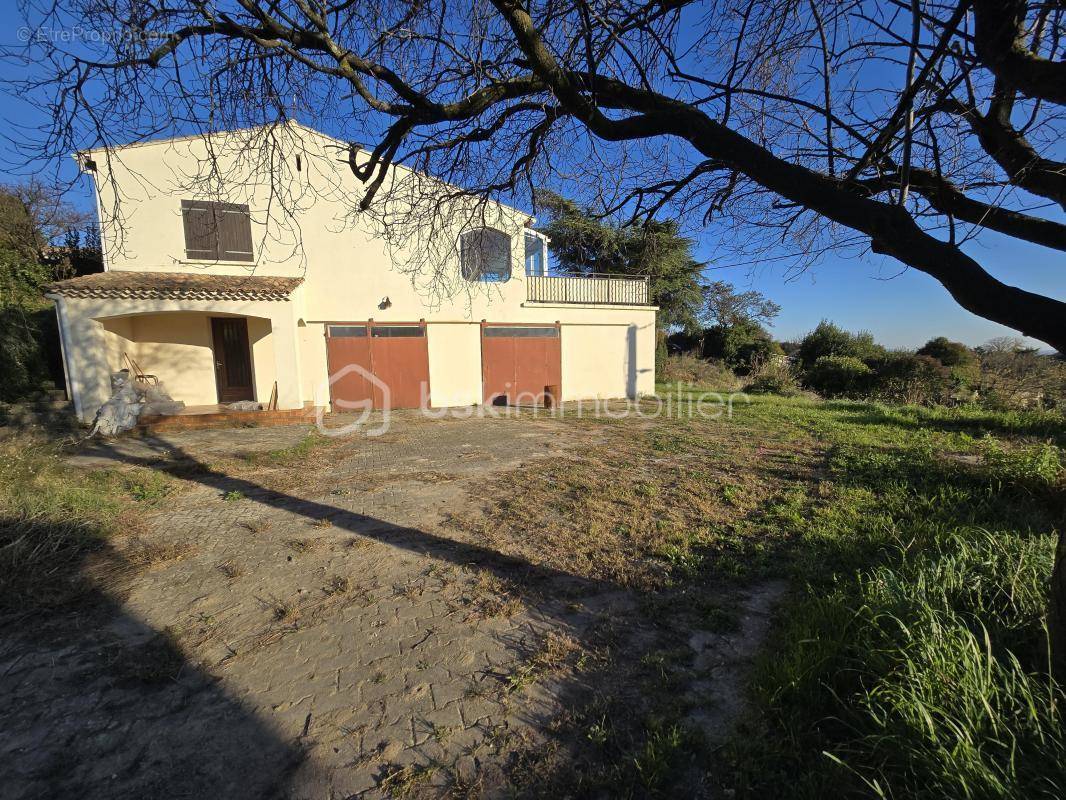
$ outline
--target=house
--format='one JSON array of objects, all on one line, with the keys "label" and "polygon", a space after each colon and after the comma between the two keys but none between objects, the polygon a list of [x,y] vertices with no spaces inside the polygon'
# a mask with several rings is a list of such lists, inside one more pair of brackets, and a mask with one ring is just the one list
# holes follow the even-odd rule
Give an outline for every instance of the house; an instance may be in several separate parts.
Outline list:
[{"label": "house", "polygon": [[[278,409],[342,408],[367,400],[393,407],[441,407],[541,401],[547,386],[557,386],[563,400],[627,397],[654,392],[655,313],[645,279],[558,276],[550,270],[546,238],[532,229],[529,215],[503,205],[485,202],[402,166],[389,170],[387,200],[361,213],[352,212],[366,188],[353,174],[348,159],[364,166],[372,155],[297,123],[149,142],[76,156],[95,187],[106,271],[52,284],[47,292],[57,309],[69,396],[81,421],[89,421],[110,393],[109,376],[132,357],[144,372],[159,376],[175,399],[210,410],[238,400],[268,401],[276,385]],[[415,194],[446,189],[450,197],[432,203],[429,221]]]}]

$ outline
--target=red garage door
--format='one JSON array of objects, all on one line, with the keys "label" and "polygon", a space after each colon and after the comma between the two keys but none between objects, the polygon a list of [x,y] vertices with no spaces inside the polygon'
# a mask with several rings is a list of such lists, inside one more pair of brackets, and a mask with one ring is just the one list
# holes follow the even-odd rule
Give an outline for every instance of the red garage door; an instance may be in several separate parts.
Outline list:
[{"label": "red garage door", "polygon": [[561,384],[560,330],[558,326],[526,326],[485,324],[482,328],[482,353],[484,402],[496,404],[543,404],[545,386]]},{"label": "red garage door", "polygon": [[353,323],[341,325],[327,325],[327,356],[331,385],[331,398],[339,411],[347,405],[372,400],[374,408],[385,408],[387,393],[389,408],[413,408],[421,406],[423,395],[428,401],[429,391],[428,353],[425,324],[421,323],[403,324]]}]

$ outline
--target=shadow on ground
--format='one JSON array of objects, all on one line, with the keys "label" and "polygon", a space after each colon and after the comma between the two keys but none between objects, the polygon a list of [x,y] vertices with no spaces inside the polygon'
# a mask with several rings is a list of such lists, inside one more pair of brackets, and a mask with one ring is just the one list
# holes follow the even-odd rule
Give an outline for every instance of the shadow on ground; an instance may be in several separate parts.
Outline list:
[{"label": "shadow on ground", "polygon": [[[98,587],[45,622],[25,615],[6,623],[0,667],[0,693],[8,710],[8,737],[0,751],[11,779],[4,790],[13,797],[143,797],[147,795],[242,798],[335,796],[340,772],[362,768],[361,763],[339,764],[328,752],[324,763],[313,755],[306,723],[302,735],[285,735],[225,691],[216,670],[192,662],[169,631],[157,631],[129,615],[116,588]],[[741,608],[742,626],[731,635],[700,634],[676,652],[680,625],[669,631],[675,651],[647,660],[642,656],[665,649],[658,637],[670,626],[634,613],[624,618],[577,622],[567,607],[572,598],[591,598],[606,609],[612,597],[636,605],[630,594],[609,581],[597,581],[480,546],[261,486],[254,481],[215,470],[166,437],[146,437],[135,455],[115,449],[115,462],[152,468],[179,478],[314,521],[329,520],[330,529],[377,541],[415,556],[490,573],[546,621],[575,639],[583,652],[596,653],[614,647],[625,659],[586,665],[578,681],[568,672],[543,677],[536,691],[553,695],[557,706],[574,709],[596,694],[603,714],[629,711],[634,728],[581,737],[579,759],[550,757],[557,751],[574,755],[574,740],[535,707],[516,712],[545,737],[532,754],[509,751],[507,763],[474,762],[472,772],[428,752],[427,764],[438,771],[420,788],[440,793],[448,789],[496,797],[518,779],[525,795],[554,796],[577,785],[583,757],[591,770],[615,758],[622,764],[609,777],[609,786],[589,787],[577,795],[631,785],[636,794],[650,791],[648,769],[663,786],[691,772],[693,789],[704,779],[691,750],[651,750],[655,763],[637,764],[625,753],[642,745],[647,721],[638,713],[648,685],[683,696],[695,675],[662,660],[694,660],[705,675],[699,686],[707,699],[700,725],[725,728],[737,712],[738,658],[749,658],[764,634],[773,601],[768,593]],[[506,644],[521,665],[515,673],[491,675],[507,693],[542,656],[528,651],[528,641],[518,638]],[[399,796],[419,784],[421,773],[384,769],[376,775],[379,792]],[[609,676],[620,670],[633,680],[613,686]],[[683,769],[670,759],[685,758]],[[733,649],[732,662],[721,654]]]},{"label": "shadow on ground", "polygon": [[[264,798],[283,795],[288,774],[304,762],[300,741],[283,741],[270,727],[223,692],[216,680],[189,660],[167,633],[154,630],[124,611],[120,597],[131,568],[115,550],[105,544],[64,565],[70,581],[103,581],[109,589],[92,586],[59,607],[12,615],[0,621],[0,701],[4,708],[4,734],[0,752],[4,798],[97,797],[101,798],[188,797]],[[35,531],[19,525],[28,537]]]}]

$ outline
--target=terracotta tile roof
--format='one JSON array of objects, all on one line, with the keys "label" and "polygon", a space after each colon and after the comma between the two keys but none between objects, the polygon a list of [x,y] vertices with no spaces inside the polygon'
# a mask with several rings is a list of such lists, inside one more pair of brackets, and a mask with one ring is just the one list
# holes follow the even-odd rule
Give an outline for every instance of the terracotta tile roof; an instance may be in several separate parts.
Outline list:
[{"label": "terracotta tile roof", "polygon": [[162,272],[110,271],[59,281],[48,285],[46,293],[79,298],[158,299],[246,300],[285,301],[303,279],[296,277],[214,275]]}]

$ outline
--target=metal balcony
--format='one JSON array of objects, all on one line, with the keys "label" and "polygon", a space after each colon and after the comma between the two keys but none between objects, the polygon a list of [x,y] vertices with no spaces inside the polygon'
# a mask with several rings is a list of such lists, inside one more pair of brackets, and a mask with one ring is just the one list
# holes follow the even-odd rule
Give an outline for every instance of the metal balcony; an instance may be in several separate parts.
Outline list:
[{"label": "metal balcony", "polygon": [[591,305],[620,305],[639,306],[650,305],[648,277],[644,276],[636,277],[622,277],[604,274],[590,274],[577,276],[526,276],[527,301],[551,303]]}]

